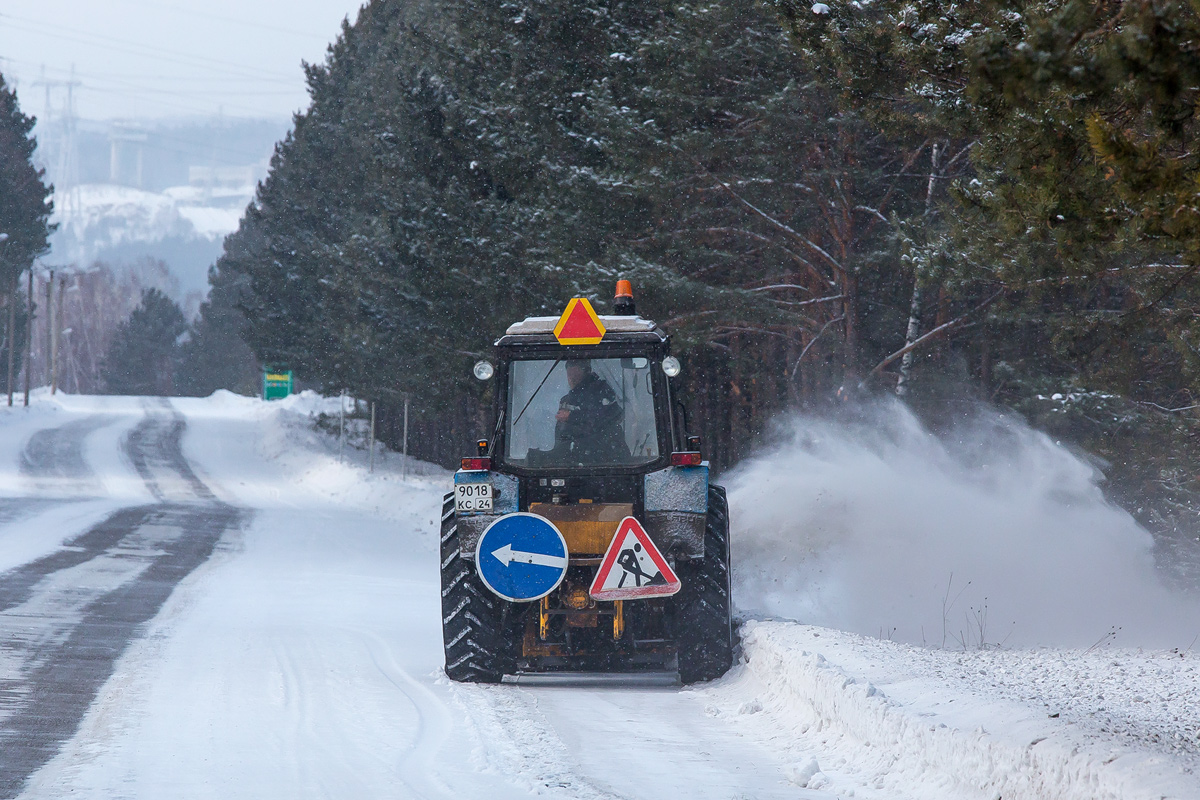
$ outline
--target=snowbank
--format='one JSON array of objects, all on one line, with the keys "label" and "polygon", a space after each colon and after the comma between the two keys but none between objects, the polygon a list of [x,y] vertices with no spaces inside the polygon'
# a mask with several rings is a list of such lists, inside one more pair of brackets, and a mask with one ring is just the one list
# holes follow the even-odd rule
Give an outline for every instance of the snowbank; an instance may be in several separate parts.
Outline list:
[{"label": "snowbank", "polygon": [[847,795],[864,787],[909,797],[1085,800],[1200,797],[1200,711],[1193,700],[1200,692],[1197,655],[1177,652],[1142,654],[1125,651],[937,651],[787,622],[749,622],[742,629],[745,663],[728,679],[701,691],[718,704],[719,715],[752,721],[750,733],[795,757],[792,779],[800,785]]},{"label": "snowbank", "polygon": [[[431,526],[440,515],[441,494],[453,483],[448,473],[436,465],[410,458],[406,469],[403,457],[377,442],[372,472],[370,453],[353,438],[341,445],[337,437],[316,429],[314,422],[318,413],[336,417],[342,399],[305,391],[271,403],[221,390],[206,398],[172,398],[172,402],[188,419],[189,427],[184,440],[185,452],[198,466],[206,482],[223,498],[234,504],[258,508],[309,503],[313,498],[396,521],[410,522],[419,517]],[[247,451],[241,457],[230,457],[228,430],[252,423],[252,435],[239,444]],[[287,486],[287,493],[280,493],[280,484]]]}]

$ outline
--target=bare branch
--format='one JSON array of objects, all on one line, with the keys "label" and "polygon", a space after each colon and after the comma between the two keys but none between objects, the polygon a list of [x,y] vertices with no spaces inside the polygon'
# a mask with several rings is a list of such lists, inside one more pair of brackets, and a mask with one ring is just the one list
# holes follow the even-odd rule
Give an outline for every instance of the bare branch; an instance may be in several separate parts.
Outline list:
[{"label": "bare branch", "polygon": [[804,286],[795,284],[775,284],[771,285],[751,288],[747,290],[753,292],[758,292],[778,290],[799,290],[811,293],[811,290]]},{"label": "bare branch", "polygon": [[867,375],[867,379],[876,376],[889,365],[906,354],[960,326],[973,316],[989,306],[1007,292],[1008,288],[1001,288],[991,295],[978,305],[956,318],[932,329],[909,344],[891,354],[873,368]]},{"label": "bare branch", "polygon": [[942,174],[945,175],[962,157],[966,155],[978,144],[978,140],[973,140],[965,145],[965,146],[946,163]]},{"label": "bare branch", "polygon": [[838,301],[844,299],[844,294],[838,294],[825,297],[812,299],[801,301],[789,301],[779,300],[772,298],[771,301],[782,305],[797,307]]},{"label": "bare branch", "polygon": [[1116,275],[1133,272],[1174,271],[1184,270],[1189,272],[1197,268],[1192,265],[1182,264],[1151,263],[1131,266],[1109,268],[1097,273],[1091,273],[1079,275],[1073,275],[1051,278],[1044,278],[1030,281],[1023,285],[1064,284],[1072,281],[1090,279],[1105,275]]},{"label": "bare branch", "polygon": [[822,336],[830,326],[845,319],[845,316],[839,316],[826,322],[819,332],[805,345],[798,357],[791,371],[789,380],[794,381],[799,366],[802,360],[812,347]]},{"label": "bare branch", "polygon": [[867,212],[885,223],[890,222],[881,212],[874,208],[863,205],[854,206],[854,210]]},{"label": "bare branch", "polygon": [[804,245],[819,255],[836,270],[844,275],[847,271],[839,261],[818,245],[791,227],[772,216],[744,198],[727,183],[715,175],[698,160],[689,155],[676,145],[668,143],[668,145],[692,162],[700,170],[709,177],[737,202],[778,230]]},{"label": "bare branch", "polygon": [[1152,407],[1166,413],[1175,413],[1200,408],[1200,404],[1174,408],[1167,408],[1156,403],[1148,401],[1135,401],[1135,404]]},{"label": "bare branch", "polygon": [[713,336],[722,336],[734,333],[752,333],[768,335],[784,338],[790,338],[787,334],[763,328],[740,326],[721,326],[717,328],[718,333]]}]

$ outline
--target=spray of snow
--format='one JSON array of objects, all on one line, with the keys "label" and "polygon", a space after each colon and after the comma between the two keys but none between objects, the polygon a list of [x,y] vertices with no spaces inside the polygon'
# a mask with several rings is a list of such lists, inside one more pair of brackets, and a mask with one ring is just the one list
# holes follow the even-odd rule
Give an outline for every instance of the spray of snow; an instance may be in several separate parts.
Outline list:
[{"label": "spray of snow", "polygon": [[743,613],[785,617],[870,635],[935,646],[966,647],[992,644],[1082,646],[1113,643],[1126,646],[1188,647],[1200,631],[1200,602],[1167,589],[1156,575],[1150,534],[1102,495],[1099,470],[1014,417],[987,412],[945,434],[934,435],[899,403],[883,403],[862,411],[853,421],[833,421],[797,416],[783,425],[777,445],[728,474],[733,524],[735,602]]}]

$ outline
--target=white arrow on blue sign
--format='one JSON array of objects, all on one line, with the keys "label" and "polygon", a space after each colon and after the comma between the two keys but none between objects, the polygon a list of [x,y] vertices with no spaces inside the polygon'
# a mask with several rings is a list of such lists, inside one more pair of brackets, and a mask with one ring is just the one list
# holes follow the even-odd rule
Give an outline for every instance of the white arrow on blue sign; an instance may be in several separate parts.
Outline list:
[{"label": "white arrow on blue sign", "polygon": [[495,594],[506,600],[517,602],[527,602],[541,599],[556,589],[567,572],[568,552],[566,542],[560,531],[547,519],[525,511],[502,516],[489,525],[480,538],[476,550],[476,567],[481,580]]}]

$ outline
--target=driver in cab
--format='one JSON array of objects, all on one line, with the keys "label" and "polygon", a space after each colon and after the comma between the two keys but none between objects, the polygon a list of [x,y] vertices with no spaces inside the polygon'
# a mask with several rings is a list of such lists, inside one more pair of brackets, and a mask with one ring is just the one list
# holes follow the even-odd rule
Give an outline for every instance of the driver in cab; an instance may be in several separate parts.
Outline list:
[{"label": "driver in cab", "polygon": [[622,408],[612,387],[593,370],[590,360],[581,359],[567,361],[566,372],[569,391],[561,398],[556,416],[555,453],[569,455],[572,460],[590,463],[621,463],[630,457],[624,441]]}]

